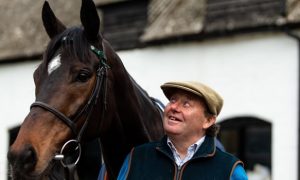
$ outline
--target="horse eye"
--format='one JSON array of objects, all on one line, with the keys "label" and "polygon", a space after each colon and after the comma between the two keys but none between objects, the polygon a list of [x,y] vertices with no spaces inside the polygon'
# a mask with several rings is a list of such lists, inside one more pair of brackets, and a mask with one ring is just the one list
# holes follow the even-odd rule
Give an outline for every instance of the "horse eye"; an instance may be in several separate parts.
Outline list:
[{"label": "horse eye", "polygon": [[76,78],[76,81],[83,82],[85,82],[89,80],[91,76],[91,73],[90,72],[86,70],[83,70],[79,72]]}]

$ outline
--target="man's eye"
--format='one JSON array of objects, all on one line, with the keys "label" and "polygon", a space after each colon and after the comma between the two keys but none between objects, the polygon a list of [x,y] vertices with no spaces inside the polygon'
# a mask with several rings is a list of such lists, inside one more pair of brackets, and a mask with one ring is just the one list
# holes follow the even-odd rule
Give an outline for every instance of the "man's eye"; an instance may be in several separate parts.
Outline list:
[{"label": "man's eye", "polygon": [[176,98],[172,97],[171,97],[169,101],[171,102],[169,103],[175,103],[176,102]]},{"label": "man's eye", "polygon": [[190,107],[191,106],[189,102],[190,101],[185,101],[183,104],[184,107]]}]

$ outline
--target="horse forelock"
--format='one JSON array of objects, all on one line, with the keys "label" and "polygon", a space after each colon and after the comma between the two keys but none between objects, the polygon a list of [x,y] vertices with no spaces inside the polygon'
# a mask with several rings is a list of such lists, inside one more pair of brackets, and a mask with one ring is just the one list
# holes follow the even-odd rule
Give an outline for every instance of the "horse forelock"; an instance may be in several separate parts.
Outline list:
[{"label": "horse forelock", "polygon": [[49,65],[47,64],[56,56],[61,53],[65,53],[68,57],[73,57],[69,59],[74,59],[79,60],[79,61],[84,63],[88,60],[90,59],[90,45],[85,36],[84,33],[83,29],[80,27],[74,27],[66,30],[51,40],[46,50],[44,55],[45,65]]}]

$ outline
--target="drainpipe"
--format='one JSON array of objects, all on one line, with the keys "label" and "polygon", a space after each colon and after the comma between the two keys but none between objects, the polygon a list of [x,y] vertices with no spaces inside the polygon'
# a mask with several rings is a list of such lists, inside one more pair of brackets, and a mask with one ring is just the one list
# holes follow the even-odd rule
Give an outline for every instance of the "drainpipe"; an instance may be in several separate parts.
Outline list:
[{"label": "drainpipe", "polygon": [[285,30],[285,31],[287,35],[297,40],[298,44],[298,172],[297,177],[298,175],[298,180],[300,180],[300,173],[299,175],[300,169],[300,163],[299,165],[300,159],[300,85],[299,87],[300,83],[300,35],[296,34],[297,33],[292,32],[288,29]]}]

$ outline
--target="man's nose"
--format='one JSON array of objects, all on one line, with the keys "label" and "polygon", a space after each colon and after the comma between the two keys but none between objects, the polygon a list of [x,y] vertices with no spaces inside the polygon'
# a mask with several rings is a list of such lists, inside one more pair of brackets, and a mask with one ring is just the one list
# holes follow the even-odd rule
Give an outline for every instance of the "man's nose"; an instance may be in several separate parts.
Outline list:
[{"label": "man's nose", "polygon": [[178,102],[173,102],[169,104],[171,105],[170,106],[171,110],[175,111],[179,111],[180,109],[180,103]]}]

